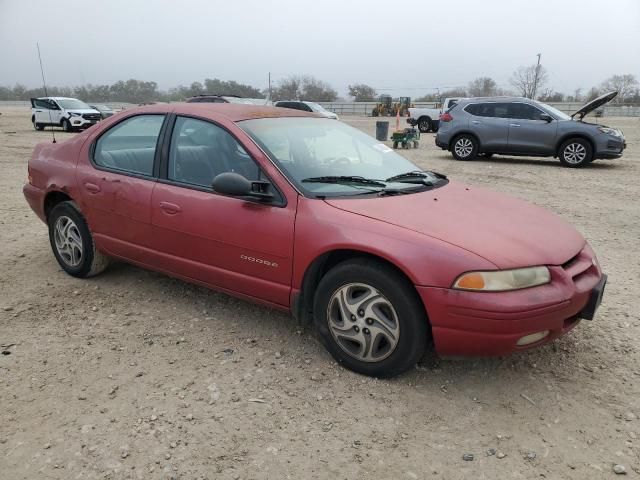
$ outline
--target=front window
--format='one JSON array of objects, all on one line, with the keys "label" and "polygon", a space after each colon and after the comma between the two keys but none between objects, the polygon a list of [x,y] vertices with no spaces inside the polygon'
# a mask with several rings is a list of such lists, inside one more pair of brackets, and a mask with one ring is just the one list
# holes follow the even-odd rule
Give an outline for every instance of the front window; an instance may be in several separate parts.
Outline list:
[{"label": "front window", "polygon": [[536,102],[537,104],[555,117],[556,119],[561,120],[570,120],[571,118],[570,116],[563,112],[547,104]]},{"label": "front window", "polygon": [[57,102],[63,109],[91,109],[91,107],[86,103],[76,99],[58,99]]},{"label": "front window", "polygon": [[[420,169],[414,164],[396,153],[386,145],[350,126],[329,119],[280,117],[240,121],[239,126],[246,131],[295,185],[307,196],[316,197],[388,193],[410,193],[446,183],[442,176],[427,172],[416,174]],[[413,177],[390,181],[391,177],[412,172]]]}]

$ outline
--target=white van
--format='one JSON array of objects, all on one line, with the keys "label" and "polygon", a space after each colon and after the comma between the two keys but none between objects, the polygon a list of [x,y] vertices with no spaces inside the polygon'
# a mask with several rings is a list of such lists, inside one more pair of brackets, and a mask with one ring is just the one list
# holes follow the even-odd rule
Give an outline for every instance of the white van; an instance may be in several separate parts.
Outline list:
[{"label": "white van", "polygon": [[36,130],[43,130],[45,126],[58,126],[62,127],[64,131],[69,131],[86,128],[96,123],[102,119],[101,113],[84,102],[75,98],[57,97],[41,97],[39,98],[31,98],[32,112],[31,118],[33,125]]}]

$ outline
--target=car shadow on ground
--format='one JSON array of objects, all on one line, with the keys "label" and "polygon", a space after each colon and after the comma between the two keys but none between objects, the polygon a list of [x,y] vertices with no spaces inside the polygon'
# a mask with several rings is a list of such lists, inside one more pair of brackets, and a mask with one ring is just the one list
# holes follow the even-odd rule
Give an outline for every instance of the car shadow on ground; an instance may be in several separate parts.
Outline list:
[{"label": "car shadow on ground", "polygon": [[[484,162],[488,164],[519,164],[537,166],[559,167],[564,168],[559,160],[545,158],[533,159],[526,157],[493,156],[491,159],[479,158],[474,161],[476,162]],[[616,165],[612,164],[609,160],[596,160],[580,168],[583,169],[609,169],[616,168]]]}]

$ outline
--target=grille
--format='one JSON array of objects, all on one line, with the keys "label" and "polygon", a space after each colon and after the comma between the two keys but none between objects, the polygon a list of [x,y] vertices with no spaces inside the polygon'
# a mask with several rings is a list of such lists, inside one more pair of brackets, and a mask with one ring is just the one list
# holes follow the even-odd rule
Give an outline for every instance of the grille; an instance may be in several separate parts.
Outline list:
[{"label": "grille", "polygon": [[584,249],[578,253],[578,254],[562,265],[562,267],[573,280],[592,269],[595,269],[592,256],[588,253],[586,249]]},{"label": "grille", "polygon": [[99,120],[101,119],[101,115],[99,114],[83,114],[82,117],[83,118],[87,120]]}]

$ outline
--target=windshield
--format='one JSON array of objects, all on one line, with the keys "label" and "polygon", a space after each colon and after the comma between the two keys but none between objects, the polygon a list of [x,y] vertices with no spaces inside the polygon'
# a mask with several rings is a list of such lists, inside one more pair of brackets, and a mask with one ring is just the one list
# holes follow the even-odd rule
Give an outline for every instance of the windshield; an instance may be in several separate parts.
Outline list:
[{"label": "windshield", "polygon": [[320,105],[316,103],[312,102],[304,102],[315,112],[327,112],[327,110]]},{"label": "windshield", "polygon": [[105,105],[94,105],[92,107],[100,111],[110,111],[111,109]]},{"label": "windshield", "polygon": [[294,184],[307,196],[341,196],[380,192],[386,188],[395,192],[424,190],[429,182],[442,183],[442,176],[425,173],[418,179],[414,178],[389,181],[392,177],[419,170],[417,166],[396,153],[391,148],[358,130],[345,124],[330,119],[295,117],[281,117],[248,120],[237,123],[243,130],[247,132]]},{"label": "windshield", "polygon": [[563,120],[567,120],[571,119],[571,117],[565,113],[549,105],[542,103],[538,102],[534,102],[536,103],[541,107],[546,110],[558,119]]},{"label": "windshield", "polygon": [[56,99],[57,103],[62,107],[60,108],[69,109],[91,109],[91,107],[86,103],[76,99]]}]

